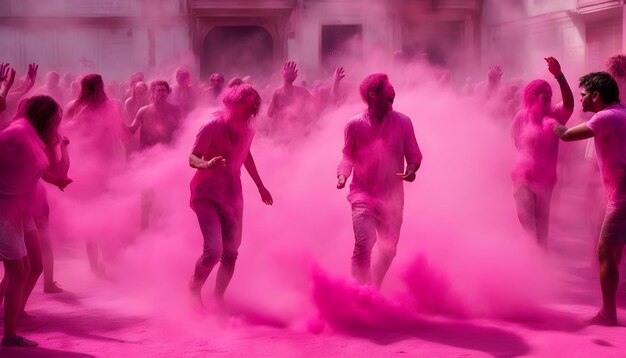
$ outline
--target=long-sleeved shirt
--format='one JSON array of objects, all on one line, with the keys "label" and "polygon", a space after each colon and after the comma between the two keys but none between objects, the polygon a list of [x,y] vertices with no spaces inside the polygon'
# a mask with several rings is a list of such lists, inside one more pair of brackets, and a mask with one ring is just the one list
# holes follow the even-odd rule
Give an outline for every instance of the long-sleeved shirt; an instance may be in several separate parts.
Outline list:
[{"label": "long-sleeved shirt", "polygon": [[348,178],[353,171],[353,175],[348,200],[352,203],[362,201],[373,202],[396,199],[403,203],[403,181],[396,173],[404,173],[404,159],[409,164],[415,164],[420,165],[423,157],[417,142],[411,120],[406,116],[393,110],[386,115],[380,123],[373,119],[365,112],[350,119],[345,128],[345,142],[343,150],[343,157],[337,169],[337,176],[342,175]]}]

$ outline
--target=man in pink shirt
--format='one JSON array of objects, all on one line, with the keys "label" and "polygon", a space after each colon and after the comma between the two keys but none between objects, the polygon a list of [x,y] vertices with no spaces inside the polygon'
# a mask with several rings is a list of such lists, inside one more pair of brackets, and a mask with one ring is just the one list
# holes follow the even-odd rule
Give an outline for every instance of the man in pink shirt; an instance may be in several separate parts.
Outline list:
[{"label": "man in pink shirt", "polygon": [[191,206],[197,216],[204,240],[203,252],[196,264],[194,275],[190,284],[190,289],[194,298],[201,304],[200,291],[213,267],[220,261],[214,294],[217,300],[221,301],[233,274],[241,240],[242,230],[243,199],[241,181],[241,167],[244,166],[257,186],[263,202],[268,205],[272,205],[273,201],[271,194],[262,183],[250,151],[254,131],[250,122],[252,117],[258,115],[261,99],[256,90],[251,85],[242,85],[229,89],[223,97],[224,109],[214,113],[212,119],[200,129],[189,158],[189,165],[197,170],[191,182]]},{"label": "man in pink shirt", "polygon": [[613,326],[617,325],[616,307],[616,296],[619,279],[619,264],[626,239],[626,109],[619,103],[619,89],[615,79],[605,72],[595,72],[581,77],[579,84],[581,91],[581,100],[583,111],[596,113],[589,121],[568,129],[562,125],[555,126],[554,131],[563,141],[571,141],[594,138],[598,161],[608,201],[604,220],[600,234],[597,249],[600,271],[600,279],[603,301],[602,308],[589,323],[594,324]]},{"label": "man in pink shirt", "polygon": [[[414,181],[422,160],[422,155],[416,140],[411,120],[407,116],[392,110],[395,92],[386,74],[379,73],[367,76],[360,86],[361,97],[368,107],[366,111],[352,118],[345,127],[345,142],[342,159],[337,169],[338,189],[343,188],[349,175],[354,172],[348,199],[352,206],[352,213],[355,243],[352,259],[352,276],[361,283],[373,284],[380,288],[384,277],[395,255],[401,227],[404,198],[402,179],[409,182]],[[377,240],[377,254],[370,270],[372,247]],[[405,157],[407,165],[405,170],[404,165]]]}]

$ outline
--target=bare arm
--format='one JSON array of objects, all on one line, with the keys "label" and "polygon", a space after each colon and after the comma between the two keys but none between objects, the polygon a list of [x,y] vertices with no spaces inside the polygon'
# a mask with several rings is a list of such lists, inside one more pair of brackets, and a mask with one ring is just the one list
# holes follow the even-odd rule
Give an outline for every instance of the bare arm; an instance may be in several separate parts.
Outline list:
[{"label": "bare arm", "polygon": [[61,157],[57,159],[55,152],[49,153],[50,166],[49,170],[41,177],[47,182],[56,185],[62,192],[66,186],[70,184],[72,180],[68,178],[68,174],[70,163],[67,147],[69,140],[63,137],[59,137],[59,145]]},{"label": "bare arm", "polygon": [[259,191],[263,202],[268,205],[273,205],[273,199],[269,191],[265,188],[258,172],[253,158],[250,151],[244,162],[244,166],[253,180]]},{"label": "bare arm", "polygon": [[586,139],[593,137],[594,135],[593,131],[587,127],[586,123],[582,123],[578,125],[570,128],[569,129],[562,125],[558,123],[554,128],[554,132],[564,141],[574,141]]},{"label": "bare arm", "polygon": [[569,85],[562,72],[561,67],[558,61],[553,57],[549,57],[545,59],[548,65],[548,69],[558,82],[560,88],[563,101],[563,109],[565,113],[563,118],[559,118],[561,124],[565,124],[568,121],[572,114],[574,109],[574,99],[573,94]]},{"label": "bare arm", "polygon": [[270,101],[269,108],[268,106],[267,116],[270,118],[274,117],[275,114],[277,109],[276,106],[276,102],[277,92],[274,92]]},{"label": "bare arm", "polygon": [[142,126],[144,118],[144,114],[147,109],[146,108],[148,107],[142,107],[136,114],[134,119],[131,124],[128,128],[130,132],[134,135],[138,129]]},{"label": "bare arm", "polygon": [[215,157],[208,161],[202,159],[201,156],[193,153],[189,154],[189,164],[192,168],[199,169],[206,169],[218,167],[224,167],[226,162],[222,156]]}]

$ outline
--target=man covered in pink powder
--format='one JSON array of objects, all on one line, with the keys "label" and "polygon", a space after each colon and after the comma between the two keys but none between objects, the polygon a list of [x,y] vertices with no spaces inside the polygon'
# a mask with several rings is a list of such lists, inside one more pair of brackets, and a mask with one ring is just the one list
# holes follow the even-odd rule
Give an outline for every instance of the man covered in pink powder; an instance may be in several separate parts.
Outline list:
[{"label": "man covered in pink powder", "polygon": [[252,86],[244,84],[227,90],[223,98],[224,109],[215,113],[208,123],[203,126],[198,134],[189,158],[189,165],[197,170],[191,182],[191,206],[197,216],[204,240],[203,252],[196,264],[194,275],[190,284],[190,289],[194,298],[201,304],[200,291],[214,266],[220,261],[214,294],[217,300],[221,301],[233,274],[241,240],[242,232],[243,199],[241,181],[241,165],[245,167],[259,190],[263,202],[268,205],[272,205],[273,201],[271,194],[264,186],[256,168],[250,149],[254,133],[250,120],[258,114],[261,101],[259,94]]},{"label": "man covered in pink powder", "polygon": [[579,83],[583,111],[596,113],[590,120],[569,129],[562,125],[555,126],[554,131],[563,141],[573,141],[594,138],[598,162],[607,195],[607,206],[597,246],[597,252],[600,269],[600,279],[603,303],[601,309],[589,323],[594,324],[613,326],[617,326],[616,303],[616,296],[619,279],[619,264],[626,239],[626,108],[620,104],[618,84],[612,76],[605,72],[595,72],[581,77]]},{"label": "man covered in pink powder", "polygon": [[309,124],[311,118],[313,106],[311,94],[305,87],[294,85],[294,81],[298,78],[298,72],[296,63],[292,61],[288,61],[283,67],[281,71],[283,79],[283,85],[273,92],[267,113],[268,117],[272,119],[270,127],[271,134],[284,133],[290,136],[301,131],[301,129]]},{"label": "man covered in pink powder", "polygon": [[512,175],[515,200],[519,219],[524,230],[533,235],[540,246],[547,249],[551,200],[553,189],[557,180],[558,139],[553,132],[555,124],[565,124],[573,113],[574,101],[572,92],[561,70],[559,62],[553,56],[546,59],[550,73],[555,77],[559,84],[563,102],[555,106],[551,105],[552,91],[549,83],[541,79],[534,80],[527,84],[523,91],[523,106],[514,118],[511,131],[518,152]]},{"label": "man covered in pink powder", "polygon": [[[139,150],[145,150],[153,147],[158,144],[169,145],[173,142],[175,133],[179,127],[182,115],[179,107],[168,102],[168,97],[171,91],[168,82],[161,80],[155,80],[150,85],[152,104],[142,107],[137,113],[132,123],[128,128],[133,135],[138,129],[140,130],[139,141]],[[142,192],[142,206],[141,225],[142,229],[147,229],[149,225],[150,217],[153,201],[154,191],[151,189]]]},{"label": "man covered in pink powder", "polygon": [[[352,118],[345,127],[345,142],[342,159],[337,170],[338,183],[336,188],[340,189],[345,186],[347,178],[354,172],[348,200],[351,204],[355,244],[352,259],[352,275],[358,282],[366,284],[373,283],[376,287],[380,287],[395,255],[401,229],[404,199],[403,181],[413,182],[422,161],[422,155],[417,142],[411,120],[406,116],[392,109],[395,91],[386,74],[379,73],[367,76],[360,86],[361,97],[368,107],[366,111]],[[370,267],[373,246],[377,242],[377,254]]]}]

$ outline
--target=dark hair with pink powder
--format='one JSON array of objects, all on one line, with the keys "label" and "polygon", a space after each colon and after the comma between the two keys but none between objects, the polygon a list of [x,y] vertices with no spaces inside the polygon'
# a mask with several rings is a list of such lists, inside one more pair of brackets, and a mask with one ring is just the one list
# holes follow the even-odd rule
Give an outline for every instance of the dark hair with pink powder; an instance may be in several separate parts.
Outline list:
[{"label": "dark hair with pink powder", "polygon": [[619,95],[619,86],[613,77],[608,72],[593,72],[581,77],[579,80],[579,88],[583,88],[588,92],[598,92],[603,101],[608,104],[620,102]]},{"label": "dark hair with pink powder", "polygon": [[368,76],[363,80],[360,86],[360,94],[363,101],[368,105],[368,93],[371,92],[379,93],[383,88],[385,84],[389,79],[387,75],[383,73],[376,73]]},{"label": "dark hair with pink powder", "polygon": [[54,146],[53,140],[56,138],[56,134],[60,123],[62,110],[58,103],[51,96],[41,95],[28,98],[22,101],[18,108],[18,115],[27,119],[33,126],[42,140],[49,149]]},{"label": "dark hair with pink powder", "polygon": [[527,108],[531,107],[536,103],[538,95],[541,93],[548,93],[552,94],[552,90],[550,84],[546,81],[542,79],[531,80],[522,90],[523,100],[523,106]]},{"label": "dark hair with pink powder", "polygon": [[88,74],[81,79],[81,89],[76,104],[80,106],[86,106],[87,108],[94,109],[100,108],[104,106],[108,100],[108,98],[104,90],[104,85],[102,77],[98,74]]},{"label": "dark hair with pink powder", "polygon": [[171,91],[171,89],[167,81],[163,80],[155,80],[150,83],[150,92],[153,93],[155,93],[154,92],[158,86],[164,86],[169,94]]},{"label": "dark hair with pink powder", "polygon": [[256,112],[254,113],[255,117],[258,113],[262,100],[259,94],[254,87],[248,84],[244,84],[229,88],[223,97],[222,101],[227,108],[231,108],[241,103],[246,100],[250,96],[255,96],[255,102],[257,106]]}]

